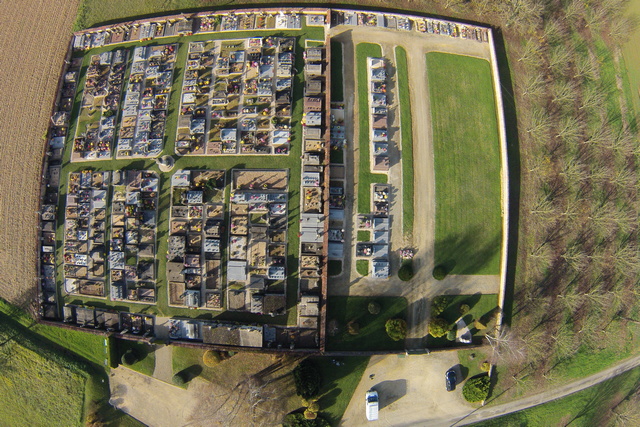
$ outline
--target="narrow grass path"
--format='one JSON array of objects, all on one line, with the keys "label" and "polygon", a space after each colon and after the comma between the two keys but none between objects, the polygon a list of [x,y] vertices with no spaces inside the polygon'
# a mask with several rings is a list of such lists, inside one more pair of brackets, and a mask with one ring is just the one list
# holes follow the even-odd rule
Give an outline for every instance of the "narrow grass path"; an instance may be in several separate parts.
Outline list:
[{"label": "narrow grass path", "polygon": [[412,234],[414,219],[414,174],[413,151],[413,130],[411,108],[411,103],[409,91],[409,82],[406,50],[400,46],[395,47],[396,67],[396,79],[398,86],[399,105],[400,109],[401,141],[402,176],[403,186],[402,198],[403,220],[403,234],[406,236]]}]

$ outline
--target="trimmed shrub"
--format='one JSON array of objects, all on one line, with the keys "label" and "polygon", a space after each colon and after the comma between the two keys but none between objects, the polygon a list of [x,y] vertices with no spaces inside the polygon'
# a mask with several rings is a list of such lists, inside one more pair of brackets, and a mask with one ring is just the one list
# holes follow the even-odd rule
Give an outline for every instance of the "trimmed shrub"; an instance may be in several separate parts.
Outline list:
[{"label": "trimmed shrub", "polygon": [[412,261],[410,260],[405,260],[402,264],[398,272],[398,277],[403,281],[410,281],[414,274],[413,270]]},{"label": "trimmed shrub", "polygon": [[121,359],[121,363],[126,366],[128,366],[132,365],[138,361],[139,359],[137,352],[130,348],[122,355]]},{"label": "trimmed shrub", "polygon": [[480,331],[486,329],[487,327],[488,326],[484,324],[479,320],[475,320],[474,323],[474,327],[478,330]]},{"label": "trimmed shrub", "polygon": [[443,280],[447,275],[447,271],[445,267],[443,266],[436,266],[433,270],[432,274],[434,279],[439,280]]},{"label": "trimmed shrub", "polygon": [[314,419],[306,419],[304,414],[299,412],[295,413],[289,414],[284,418],[283,427],[330,427],[329,422],[320,416],[318,416]]},{"label": "trimmed shrub", "polygon": [[488,362],[486,361],[482,363],[480,367],[482,371],[489,372],[490,368],[491,368],[491,364]]},{"label": "trimmed shrub", "polygon": [[381,309],[381,308],[380,304],[374,301],[373,301],[368,304],[368,312],[373,315],[376,315],[380,313]]},{"label": "trimmed shrub", "polygon": [[456,330],[452,329],[447,332],[446,337],[448,341],[455,341],[456,337]]},{"label": "trimmed shrub", "polygon": [[206,350],[203,355],[203,362],[205,366],[210,367],[214,367],[219,364],[222,360],[222,356],[216,351],[210,350]]},{"label": "trimmed shrub", "polygon": [[358,323],[354,321],[352,321],[347,324],[347,332],[351,335],[358,335],[360,331],[360,327]]},{"label": "trimmed shrub", "polygon": [[464,315],[468,313],[470,309],[470,306],[467,304],[461,304],[459,308],[460,314]]},{"label": "trimmed shrub", "polygon": [[450,298],[445,295],[441,295],[434,298],[431,305],[431,315],[436,316],[440,315],[448,306],[450,302]]},{"label": "trimmed shrub", "polygon": [[465,399],[469,402],[479,402],[484,401],[488,397],[490,385],[490,379],[488,375],[483,375],[483,376],[471,378],[463,385],[462,393]]},{"label": "trimmed shrub", "polygon": [[186,384],[185,374],[182,371],[177,373],[172,377],[172,380],[173,384],[178,386],[182,386]]},{"label": "trimmed shrub", "polygon": [[429,328],[429,334],[436,338],[444,336],[450,330],[449,323],[444,319],[439,317],[435,317],[430,320],[428,330]]},{"label": "trimmed shrub", "polygon": [[304,411],[304,418],[308,420],[315,420],[317,417],[317,413],[313,412],[308,409]]},{"label": "trimmed shrub", "polygon": [[319,404],[316,402],[314,402],[310,404],[307,409],[312,412],[317,413],[319,412],[320,408]]},{"label": "trimmed shrub", "polygon": [[392,340],[397,341],[403,340],[406,336],[407,330],[407,325],[405,320],[401,319],[389,319],[385,324],[385,328],[387,333]]},{"label": "trimmed shrub", "polygon": [[297,394],[302,397],[308,399],[317,395],[320,389],[322,380],[321,373],[316,364],[309,360],[303,360],[293,371],[294,380]]}]

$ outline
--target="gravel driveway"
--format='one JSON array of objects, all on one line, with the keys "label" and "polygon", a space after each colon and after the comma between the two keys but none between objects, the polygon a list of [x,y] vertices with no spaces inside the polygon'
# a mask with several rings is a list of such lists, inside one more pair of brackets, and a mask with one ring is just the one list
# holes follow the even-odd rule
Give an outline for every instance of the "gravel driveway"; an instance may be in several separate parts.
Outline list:
[{"label": "gravel driveway", "polygon": [[[414,425],[419,422],[428,424],[429,419],[439,420],[449,417],[453,414],[467,413],[475,409],[462,398],[460,385],[452,392],[446,392],[444,375],[447,370],[459,364],[457,352],[450,351],[421,355],[410,355],[402,357],[394,355],[372,357],[342,419],[341,426],[358,426],[362,425],[379,426],[395,426]],[[365,415],[365,392],[372,388],[379,392],[380,405],[378,421],[368,422]],[[460,370],[457,375],[460,381]]]}]

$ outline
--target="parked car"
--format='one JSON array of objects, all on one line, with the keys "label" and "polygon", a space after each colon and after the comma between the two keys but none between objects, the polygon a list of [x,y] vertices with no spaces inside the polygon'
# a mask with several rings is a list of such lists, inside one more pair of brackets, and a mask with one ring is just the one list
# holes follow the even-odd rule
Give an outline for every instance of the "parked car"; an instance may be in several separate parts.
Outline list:
[{"label": "parked car", "polygon": [[457,375],[454,369],[452,368],[447,371],[445,375],[446,386],[446,390],[448,391],[452,391],[455,389],[457,381]]},{"label": "parked car", "polygon": [[366,402],[365,400],[366,408],[366,416],[369,421],[374,421],[378,419],[378,407],[379,403],[377,391],[373,390],[366,391]]}]

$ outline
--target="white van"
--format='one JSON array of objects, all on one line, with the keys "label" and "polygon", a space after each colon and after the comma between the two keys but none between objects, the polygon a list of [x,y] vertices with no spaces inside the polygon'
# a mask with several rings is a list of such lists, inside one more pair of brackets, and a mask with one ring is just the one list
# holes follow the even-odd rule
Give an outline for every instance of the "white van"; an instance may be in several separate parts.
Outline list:
[{"label": "white van", "polygon": [[373,390],[369,390],[366,394],[366,416],[369,421],[374,421],[378,419],[378,410],[379,404],[378,395],[377,391]]}]

